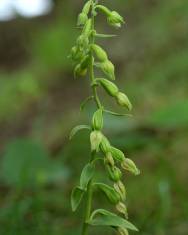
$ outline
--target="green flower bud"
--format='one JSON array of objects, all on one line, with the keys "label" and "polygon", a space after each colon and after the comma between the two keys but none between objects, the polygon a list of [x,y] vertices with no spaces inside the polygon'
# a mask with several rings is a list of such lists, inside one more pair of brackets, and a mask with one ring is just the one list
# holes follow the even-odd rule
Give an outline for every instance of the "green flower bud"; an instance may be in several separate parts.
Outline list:
[{"label": "green flower bud", "polygon": [[121,170],[117,167],[116,166],[112,167],[108,165],[106,167],[109,177],[112,181],[117,182],[121,179],[122,175]]},{"label": "green flower bud", "polygon": [[100,146],[101,151],[106,154],[109,152],[110,148],[110,143],[107,138],[103,135],[102,140]]},{"label": "green flower bud", "polygon": [[80,64],[81,68],[81,69],[85,69],[88,68],[90,59],[89,55],[86,55],[83,59]]},{"label": "green flower bud", "polygon": [[74,46],[74,48],[73,46],[70,53],[70,57],[73,61],[77,61],[84,55],[80,52],[82,51],[79,51],[78,47]]},{"label": "green flower bud", "polygon": [[90,0],[87,2],[86,3],[83,8],[82,11],[84,13],[87,15],[89,13],[91,5],[91,1]]},{"label": "green flower bud", "polygon": [[90,59],[88,55],[84,57],[80,64],[76,65],[75,69],[74,70],[74,77],[81,76],[85,76],[87,72],[87,70],[89,63],[89,59]]},{"label": "green flower bud", "polygon": [[110,151],[115,159],[121,162],[123,162],[125,159],[124,153],[120,150],[116,148],[111,146],[110,149]]},{"label": "green flower bud", "polygon": [[76,65],[76,66],[74,70],[74,76],[75,78],[79,76],[85,76],[87,73],[87,68],[83,68],[82,69],[81,64],[80,64]]},{"label": "green flower bud", "polygon": [[95,151],[98,152],[99,150],[99,146],[101,142],[103,136],[101,132],[99,131],[95,131],[97,130],[93,131],[92,131],[90,135],[91,150],[91,151]]},{"label": "green flower bud", "polygon": [[128,218],[128,215],[127,208],[124,203],[120,202],[116,205],[116,207],[117,211],[121,213],[127,218]]},{"label": "green flower bud", "polygon": [[114,66],[111,61],[107,60],[106,61],[99,64],[99,66],[102,70],[108,77],[109,78],[112,80],[115,80],[115,71],[114,73],[115,69]]},{"label": "green flower bud", "polygon": [[115,163],[114,164],[114,160],[111,153],[109,152],[108,152],[105,157],[104,162],[105,160],[104,164],[105,162],[105,165],[111,165],[109,166],[113,167]]},{"label": "green flower bud", "polygon": [[113,205],[114,204],[115,204],[119,202],[120,200],[120,196],[114,189],[114,193],[109,195],[109,199]]},{"label": "green flower bud", "polygon": [[95,80],[101,84],[101,85],[109,95],[114,97],[116,96],[118,92],[118,88],[115,84],[108,80],[103,78],[98,78]]},{"label": "green flower bud", "polygon": [[119,234],[120,235],[129,235],[129,233],[127,229],[123,228],[118,228],[117,230]]},{"label": "green flower bud", "polygon": [[116,98],[117,103],[122,106],[128,108],[126,109],[131,110],[132,109],[132,105],[129,100],[127,96],[123,93],[122,92],[118,92]]},{"label": "green flower bud", "polygon": [[114,11],[113,10],[107,18],[108,23],[113,26],[117,28],[121,27],[121,24],[124,23],[124,19],[123,18],[118,12]]},{"label": "green flower bud", "polygon": [[123,185],[122,181],[119,181],[114,184],[114,188],[120,195],[123,202],[126,198],[126,190],[124,184]]},{"label": "green flower bud", "polygon": [[95,53],[98,59],[103,62],[109,59],[108,58],[108,57],[105,51],[99,46],[95,44],[93,44],[92,47],[92,49]]},{"label": "green flower bud", "polygon": [[92,120],[92,126],[94,130],[101,130],[103,127],[103,111],[101,108],[97,110],[94,114]]},{"label": "green flower bud", "polygon": [[122,168],[134,174],[135,175],[139,175],[140,174],[140,170],[136,167],[135,163],[130,159],[129,158],[125,158],[123,162],[121,164]]},{"label": "green flower bud", "polygon": [[90,32],[91,34],[92,24],[92,20],[90,19],[88,19],[85,24],[85,25],[83,29],[83,34],[86,34],[84,35],[89,36]]},{"label": "green flower bud", "polygon": [[89,40],[87,36],[88,35],[82,34],[78,37],[77,42],[78,47],[83,48],[87,47],[89,43]]},{"label": "green flower bud", "polygon": [[77,24],[78,26],[85,25],[88,19],[87,13],[86,15],[84,12],[81,12],[78,16]]}]

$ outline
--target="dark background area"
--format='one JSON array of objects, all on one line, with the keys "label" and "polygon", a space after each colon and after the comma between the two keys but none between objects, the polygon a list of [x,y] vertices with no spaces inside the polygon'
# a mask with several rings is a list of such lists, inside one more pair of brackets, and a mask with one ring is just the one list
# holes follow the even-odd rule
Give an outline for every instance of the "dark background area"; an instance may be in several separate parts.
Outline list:
[{"label": "dark background area", "polygon": [[[80,103],[90,93],[88,78],[74,80],[71,61],[68,57],[69,52],[75,41],[80,31],[76,28],[76,18],[84,1],[68,0],[55,0],[53,10],[47,15],[29,19],[18,16],[13,20],[0,23],[0,162],[0,234],[5,235],[58,235],[62,234],[71,235],[80,234],[83,205],[73,214],[70,207],[70,196],[71,190],[78,181],[81,170],[89,158],[89,133],[81,132],[70,142],[68,138],[69,132],[76,124],[88,124],[94,108],[90,103],[81,114],[79,108]],[[116,32],[118,37],[110,39],[101,39],[97,42],[104,46],[116,67],[117,83],[130,98],[134,106],[132,118],[105,116],[105,133],[111,139],[113,144],[123,150],[127,156],[133,159],[141,169],[142,175],[135,177],[127,174],[124,180],[128,193],[128,206],[130,219],[140,230],[140,235],[188,235],[188,191],[187,182],[188,172],[187,149],[188,132],[188,0],[166,0],[128,0],[104,1],[107,6],[118,11],[125,17],[126,26]],[[99,16],[97,20],[97,30],[103,33],[107,32],[114,33],[114,29],[107,26],[103,16]],[[110,207],[101,194],[96,193],[94,197],[96,206],[104,205]],[[114,234],[111,229],[96,228],[91,230],[91,234]],[[101,93],[105,105],[110,109],[117,109],[115,105],[105,94]],[[97,174],[101,177],[106,177],[103,172],[100,168]]]}]

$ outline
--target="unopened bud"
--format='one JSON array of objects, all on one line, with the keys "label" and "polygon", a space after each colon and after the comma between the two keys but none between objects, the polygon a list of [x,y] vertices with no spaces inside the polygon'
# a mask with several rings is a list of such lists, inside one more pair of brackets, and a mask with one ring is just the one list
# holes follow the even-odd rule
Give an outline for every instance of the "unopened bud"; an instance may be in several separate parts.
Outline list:
[{"label": "unopened bud", "polygon": [[123,93],[122,92],[118,92],[116,98],[118,104],[122,106],[128,108],[126,109],[131,110],[132,109],[132,105],[129,100],[127,96]]},{"label": "unopened bud", "polygon": [[117,211],[121,213],[127,218],[128,218],[128,215],[127,208],[124,203],[120,202],[116,205],[116,207]]},{"label": "unopened bud", "polygon": [[120,150],[116,148],[111,146],[110,149],[110,151],[115,159],[121,162],[123,162],[125,159],[124,153]]},{"label": "unopened bud", "polygon": [[121,24],[124,23],[124,19],[123,18],[118,12],[114,11],[113,10],[107,18],[108,23],[113,26],[118,28],[121,27]]},{"label": "unopened bud", "polygon": [[121,171],[120,170],[120,169],[115,166],[111,166],[107,165],[106,168],[108,172],[109,177],[112,181],[117,182],[121,179],[122,175]]},{"label": "unopened bud", "polygon": [[76,66],[74,70],[74,77],[81,76],[85,76],[87,72],[87,70],[89,63],[89,59],[90,59],[88,55],[86,56],[82,59],[82,60],[80,64],[76,65]]},{"label": "unopened bud", "polygon": [[125,228],[118,228],[117,230],[119,234],[120,235],[129,235],[129,233],[127,229]]},{"label": "unopened bud", "polygon": [[89,40],[87,36],[88,35],[82,34],[78,37],[77,42],[78,47],[82,48],[86,47],[89,43]]},{"label": "unopened bud", "polygon": [[92,120],[92,126],[94,130],[101,130],[103,127],[103,112],[101,108],[97,110],[94,114]]},{"label": "unopened bud", "polygon": [[123,185],[122,181],[119,180],[118,182],[114,183],[114,188],[120,195],[123,202],[126,198],[126,190],[124,184]]},{"label": "unopened bud", "polygon": [[80,64],[81,68],[81,69],[85,69],[88,68],[90,59],[89,55],[86,55],[82,60]]},{"label": "unopened bud", "polygon": [[108,61],[108,57],[105,51],[99,46],[95,44],[94,45],[93,43],[92,48],[96,55],[98,59],[102,62],[106,61],[107,59]]},{"label": "unopened bud", "polygon": [[74,46],[74,48],[73,46],[70,53],[70,57],[73,61],[77,61],[80,60],[83,56],[82,52],[80,51],[78,47]]},{"label": "unopened bud", "polygon": [[99,66],[102,70],[108,77],[109,78],[112,80],[115,80],[115,70],[114,66],[111,61],[107,60],[99,64]]},{"label": "unopened bud", "polygon": [[105,90],[109,95],[114,97],[116,96],[118,92],[118,88],[115,84],[108,80],[103,78],[99,78],[95,80],[98,81]]},{"label": "unopened bud", "polygon": [[135,175],[139,175],[140,173],[140,171],[132,160],[128,158],[124,158],[126,159],[121,163],[122,168],[128,171],[129,171]]},{"label": "unopened bud", "polygon": [[87,73],[87,68],[83,68],[82,69],[81,64],[80,64],[76,65],[76,66],[74,70],[74,76],[75,78],[79,76],[85,76]]},{"label": "unopened bud", "polygon": [[90,33],[91,31],[92,26],[91,28],[92,24],[92,20],[90,19],[88,19],[85,24],[84,28],[83,29],[83,35],[84,33],[87,37]]},{"label": "unopened bud", "polygon": [[110,143],[107,138],[103,135],[102,140],[100,146],[101,151],[106,154],[110,151],[110,146],[111,148]]},{"label": "unopened bud", "polygon": [[88,18],[87,14],[83,12],[81,12],[78,16],[77,24],[78,26],[85,25],[86,21],[87,23]]},{"label": "unopened bud", "polygon": [[102,133],[99,131],[95,131],[97,130],[93,131],[92,131],[90,135],[91,150],[91,151],[95,151],[98,152],[99,150],[99,146],[101,142],[103,134],[102,136]]},{"label": "unopened bud", "polygon": [[86,2],[83,8],[82,12],[86,14],[88,14],[91,6],[91,0],[87,1],[89,2]]},{"label": "unopened bud", "polygon": [[111,153],[109,152],[108,152],[105,157],[105,165],[106,165],[114,166],[115,162],[114,164],[114,160]]}]

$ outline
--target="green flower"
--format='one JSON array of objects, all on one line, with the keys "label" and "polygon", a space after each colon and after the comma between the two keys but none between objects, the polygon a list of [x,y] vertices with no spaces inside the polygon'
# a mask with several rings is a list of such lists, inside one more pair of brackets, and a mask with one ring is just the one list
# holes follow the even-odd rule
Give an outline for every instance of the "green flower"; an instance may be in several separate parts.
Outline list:
[{"label": "green flower", "polygon": [[86,15],[84,12],[81,12],[78,16],[77,24],[78,26],[85,25],[88,19],[87,13]]},{"label": "green flower", "polygon": [[107,20],[109,24],[117,28],[121,27],[121,24],[126,22],[124,20],[123,18],[118,12],[114,11],[113,10],[110,14],[109,16],[108,14]]},{"label": "green flower", "polygon": [[127,108],[129,111],[132,110],[132,105],[128,98],[124,93],[120,92],[118,92],[116,98],[117,103],[122,106]]}]

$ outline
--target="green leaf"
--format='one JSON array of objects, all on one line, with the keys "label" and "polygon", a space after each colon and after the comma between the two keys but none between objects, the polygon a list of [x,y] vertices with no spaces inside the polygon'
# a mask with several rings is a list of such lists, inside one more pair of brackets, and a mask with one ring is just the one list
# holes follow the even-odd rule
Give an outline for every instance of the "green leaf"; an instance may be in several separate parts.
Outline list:
[{"label": "green leaf", "polygon": [[91,127],[87,125],[79,125],[75,127],[71,130],[70,134],[69,139],[72,139],[75,134],[79,131],[83,129],[86,129],[91,130]]},{"label": "green leaf", "polygon": [[94,226],[105,226],[118,227],[128,229],[135,231],[138,231],[138,229],[131,223],[125,219],[124,219],[120,217],[115,214],[103,209],[97,209],[99,210],[95,210],[92,214],[89,221],[87,223]]},{"label": "green leaf", "polygon": [[85,189],[86,189],[89,182],[90,181],[94,174],[94,169],[95,171],[94,165],[90,163],[88,163],[83,169],[81,174],[80,181],[80,188]]},{"label": "green leaf", "polygon": [[118,35],[106,34],[95,34],[95,37],[102,38],[109,38],[116,37]]},{"label": "green leaf", "polygon": [[118,113],[108,110],[104,110],[104,112],[115,116],[123,116],[132,117],[132,115],[130,114],[124,114]]},{"label": "green leaf", "polygon": [[76,210],[78,207],[82,199],[85,192],[84,190],[77,186],[78,187],[76,187],[72,190],[71,197],[71,203],[72,211],[76,211]]},{"label": "green leaf", "polygon": [[120,201],[120,196],[115,190],[115,189],[103,183],[96,183],[93,185],[98,187],[96,188],[98,188],[104,192],[104,193],[107,197],[111,203],[116,204]]},{"label": "green leaf", "polygon": [[88,97],[81,103],[80,107],[80,111],[82,111],[87,103],[93,99],[94,99],[94,96],[90,96]]}]

